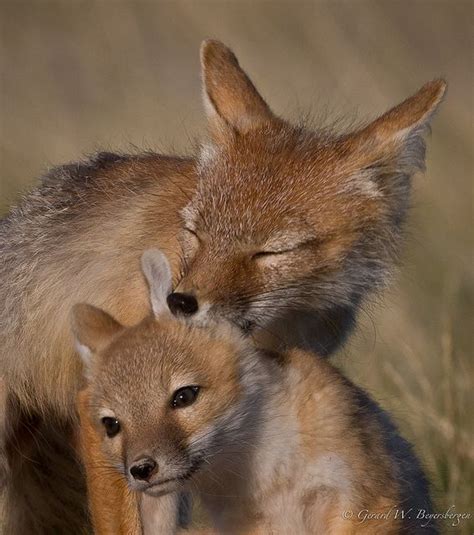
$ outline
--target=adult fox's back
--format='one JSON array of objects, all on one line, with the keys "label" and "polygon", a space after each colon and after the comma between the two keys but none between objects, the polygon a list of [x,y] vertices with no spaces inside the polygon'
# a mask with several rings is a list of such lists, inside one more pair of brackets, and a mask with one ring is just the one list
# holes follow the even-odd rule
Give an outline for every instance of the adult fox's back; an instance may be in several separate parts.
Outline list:
[{"label": "adult fox's back", "polygon": [[7,379],[9,389],[27,406],[35,410],[53,409],[61,414],[71,416],[80,375],[73,354],[73,344],[68,329],[69,313],[73,304],[87,297],[97,303],[109,303],[124,322],[133,322],[145,315],[149,309],[146,286],[140,271],[139,257],[145,247],[159,244],[169,254],[174,266],[179,264],[179,247],[177,241],[179,226],[179,210],[188,202],[196,181],[191,161],[152,154],[141,156],[122,156],[103,153],[86,163],[69,165],[55,169],[43,178],[41,186],[13,211],[0,227],[1,275],[0,298],[4,304],[0,317],[0,341],[2,370]]}]

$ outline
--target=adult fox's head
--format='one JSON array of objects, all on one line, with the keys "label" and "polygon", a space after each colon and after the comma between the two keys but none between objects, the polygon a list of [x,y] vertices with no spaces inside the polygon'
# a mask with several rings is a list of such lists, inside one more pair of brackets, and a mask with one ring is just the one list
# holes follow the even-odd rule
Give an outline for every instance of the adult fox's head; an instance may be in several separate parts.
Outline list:
[{"label": "adult fox's head", "polygon": [[[395,262],[409,198],[411,176],[424,167],[425,144],[423,138],[431,118],[443,96],[446,85],[442,80],[429,82],[415,94],[371,123],[348,133],[334,133],[328,130],[314,131],[291,125],[274,115],[242,69],[233,53],[218,41],[205,41],[201,51],[204,97],[210,128],[210,140],[202,149],[197,163],[198,187],[192,199],[182,212],[184,229],[181,238],[185,262],[181,280],[169,298],[170,307],[174,312],[192,315],[200,319],[216,314],[225,316],[246,328],[257,326],[268,328],[277,319],[303,312],[309,318],[327,320],[326,329],[335,321],[337,329],[344,329],[343,323],[351,319],[360,301],[366,294],[384,283]],[[330,352],[345,333],[337,332],[317,349]]]}]

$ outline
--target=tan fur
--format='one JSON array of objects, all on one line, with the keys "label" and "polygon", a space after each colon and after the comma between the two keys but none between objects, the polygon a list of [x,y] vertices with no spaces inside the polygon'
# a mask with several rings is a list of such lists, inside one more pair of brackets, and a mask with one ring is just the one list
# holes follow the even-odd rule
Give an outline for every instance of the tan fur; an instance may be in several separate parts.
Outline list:
[{"label": "tan fur", "polygon": [[[203,331],[166,319],[151,319],[122,332],[110,345],[96,355],[90,388],[92,402],[90,406],[91,416],[100,434],[100,416],[106,407],[120,420],[123,430],[118,438],[110,439],[101,432],[103,448],[108,464],[127,470],[131,459],[142,452],[157,456],[164,478],[168,477],[183,451],[192,451],[192,444],[203,432],[212,434],[231,407],[242,405],[233,418],[224,424],[227,440],[215,448],[207,445],[207,460],[191,479],[190,488],[199,494],[220,533],[382,533],[401,533],[401,523],[393,518],[363,524],[342,518],[343,511],[368,509],[372,512],[386,512],[400,504],[400,482],[394,478],[393,460],[385,448],[383,430],[377,421],[357,402],[357,389],[346,380],[328,363],[309,353],[291,351],[279,357],[253,354],[253,350],[240,341],[234,343],[228,330]],[[166,408],[173,389],[186,382],[206,385],[200,400],[180,413]],[[164,490],[175,491],[177,487],[166,484]]]},{"label": "tan fur", "polygon": [[[162,527],[159,531],[160,535],[173,535],[177,528],[176,524],[177,512],[177,498],[170,496],[171,505],[166,503],[164,508],[157,510],[156,503],[148,498],[147,503],[143,503],[146,497],[139,496],[128,488],[127,481],[125,477],[113,467],[101,448],[103,437],[91,418],[90,394],[89,389],[84,389],[79,393],[77,405],[81,426],[79,433],[79,441],[82,460],[84,464],[87,477],[88,501],[92,525],[95,535],[153,535],[158,532],[153,529],[149,531],[146,524],[142,525],[140,517],[159,515],[159,519],[162,523]],[[168,519],[170,528],[163,528],[163,521]],[[157,522],[153,521],[154,528]]]},{"label": "tan fur", "polygon": [[[75,207],[80,213],[68,235],[62,236],[63,249],[56,242],[48,253],[48,258],[38,258],[34,273],[23,273],[16,283],[17,295],[9,295],[7,302],[18,299],[18,294],[27,289],[28,308],[20,311],[22,315],[3,318],[5,323],[0,335],[2,342],[2,358],[5,364],[8,384],[27,406],[37,409],[51,406],[64,415],[71,414],[79,383],[80,368],[75,357],[69,326],[69,314],[74,303],[86,300],[99,306],[110,307],[123,324],[134,324],[149,312],[148,292],[140,268],[139,259],[144,248],[158,245],[168,253],[176,274],[178,270],[180,249],[177,239],[180,224],[177,209],[187,203],[194,182],[191,172],[192,162],[153,157],[104,169],[97,178],[97,189],[83,205]],[[148,195],[132,195],[129,189],[139,187],[148,190]],[[14,319],[18,319],[19,324],[9,324]]]},{"label": "tan fur", "polygon": [[228,127],[235,128],[241,133],[245,133],[249,130],[254,129],[256,124],[263,126],[275,122],[275,117],[267,104],[259,94],[248,77],[240,68],[237,59],[231,50],[214,40],[205,40],[201,47],[201,61],[203,73],[203,85],[204,101],[210,122],[211,130],[217,140]]},{"label": "tan fur", "polygon": [[81,425],[81,453],[87,476],[88,500],[95,535],[132,535],[141,533],[141,527],[138,515],[138,503],[136,495],[129,490],[124,479],[110,467],[100,447],[101,439],[95,428],[91,423],[89,417],[89,397],[86,389],[79,394],[78,401],[78,409]]},{"label": "tan fur", "polygon": [[[85,301],[108,308],[123,324],[134,324],[150,310],[137,257],[148,247],[160,246],[170,257],[176,281],[185,275],[177,289],[194,292],[205,302],[211,302],[218,314],[240,315],[238,310],[229,312],[221,304],[243,294],[255,296],[276,290],[290,281],[320,278],[320,294],[310,295],[305,287],[292,300],[296,310],[316,301],[321,309],[329,308],[331,301],[324,288],[335,289],[335,302],[348,303],[353,293],[361,293],[360,281],[350,279],[357,267],[369,277],[385,277],[356,262],[359,252],[355,244],[372,236],[387,247],[369,251],[372,270],[377,263],[387,270],[391,267],[390,248],[395,245],[391,220],[404,206],[393,173],[411,172],[422,164],[423,155],[415,152],[407,170],[402,168],[406,139],[424,125],[444,93],[444,81],[433,82],[367,127],[351,134],[330,136],[294,128],[272,115],[229,49],[214,41],[207,41],[202,52],[204,87],[215,108],[210,115],[220,117],[222,134],[213,159],[203,169],[193,161],[148,154],[108,161],[80,172],[88,175],[90,186],[84,187],[83,178],[73,179],[73,166],[61,169],[54,175],[4,223],[4,281],[1,290],[5,307],[1,317],[2,361],[9,387],[31,408],[51,407],[65,414],[71,413],[78,384],[78,366],[74,361],[67,314],[74,302]],[[282,257],[271,270],[261,269],[262,262],[249,263],[248,256],[264,250],[269,239],[279,235],[276,246],[291,229],[294,248],[307,241],[308,246],[297,249],[297,255]],[[367,165],[372,167],[372,179],[382,195],[381,199],[357,194],[357,177]],[[181,265],[182,226],[192,226],[202,239],[200,250],[190,251],[183,240],[188,263]],[[244,111],[251,126],[243,135],[235,130]],[[260,307],[259,314],[266,319],[268,312]],[[275,295],[282,305],[286,295]],[[180,211],[187,206],[183,223]]]},{"label": "tan fur", "polygon": [[[213,317],[224,317],[247,330],[253,329],[262,344],[273,348],[283,342],[316,349],[327,356],[343,342],[354,323],[355,314],[366,295],[382,287],[397,260],[412,174],[424,166],[424,132],[445,90],[445,82],[435,81],[367,127],[346,133],[318,131],[292,126],[272,113],[230,50],[217,41],[206,41],[201,52],[205,100],[211,136],[199,156],[187,159],[147,153],[133,157],[101,153],[91,160],[54,169],[42,179],[42,184],[9,213],[0,228],[0,302],[0,361],[9,396],[18,401],[23,412],[44,419],[59,418],[68,428],[76,426],[75,402],[80,382],[80,365],[74,357],[67,315],[75,302],[88,302],[107,309],[124,325],[133,325],[149,313],[147,289],[138,263],[142,250],[159,245],[171,260],[175,290],[193,293],[199,300],[198,320],[204,323]],[[26,494],[39,494],[41,488],[32,486]],[[18,430],[18,422],[11,421],[8,427]],[[17,449],[9,447],[13,458]]]},{"label": "tan fur", "polygon": [[[160,306],[160,316],[147,318],[136,326],[125,329],[95,307],[80,305],[74,309],[74,333],[83,348],[100,347],[88,353],[87,372],[90,394],[89,415],[102,439],[102,448],[108,464],[126,476],[131,487],[155,497],[158,508],[163,493],[174,493],[186,488],[197,494],[210,515],[217,532],[226,534],[287,533],[315,534],[374,533],[398,534],[416,529],[416,524],[389,513],[394,510],[414,508],[419,496],[411,496],[416,475],[409,470],[404,442],[398,436],[399,448],[393,450],[393,429],[388,428],[379,411],[361,390],[345,379],[335,367],[313,354],[296,349],[277,354],[257,350],[234,329],[222,324],[199,328],[174,318]],[[145,456],[158,462],[158,469],[148,481],[136,481],[129,471],[134,462]],[[173,408],[171,404],[175,390],[187,385],[198,385],[200,390],[196,401],[187,408]],[[120,431],[115,437],[107,437],[100,422],[104,414],[120,421]],[[363,523],[357,514],[365,509],[381,517]],[[161,276],[156,267],[145,271]],[[344,518],[344,511],[353,512],[353,518]]]}]

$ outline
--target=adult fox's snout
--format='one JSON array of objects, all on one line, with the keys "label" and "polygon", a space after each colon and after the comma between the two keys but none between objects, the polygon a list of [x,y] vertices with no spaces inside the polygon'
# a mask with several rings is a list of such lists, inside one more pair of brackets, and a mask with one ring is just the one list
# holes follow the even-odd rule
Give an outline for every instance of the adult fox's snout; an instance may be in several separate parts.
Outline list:
[{"label": "adult fox's snout", "polygon": [[190,263],[189,268],[168,299],[168,305],[173,314],[183,314],[191,317],[197,321],[206,320],[219,315],[231,320],[243,317],[251,305],[253,295],[250,282],[254,279],[251,268],[243,257],[237,254],[229,254],[223,259],[203,253]]}]

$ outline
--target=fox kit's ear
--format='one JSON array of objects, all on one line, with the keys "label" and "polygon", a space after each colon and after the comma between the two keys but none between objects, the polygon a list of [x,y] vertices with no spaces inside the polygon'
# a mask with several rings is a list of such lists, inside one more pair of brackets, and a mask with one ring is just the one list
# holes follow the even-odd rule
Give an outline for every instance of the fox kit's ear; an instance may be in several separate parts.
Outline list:
[{"label": "fox kit's ear", "polygon": [[156,317],[164,313],[169,311],[167,303],[167,296],[172,292],[172,275],[169,263],[165,255],[159,249],[151,249],[144,252],[142,256],[142,268],[150,289],[150,296],[153,312]]},{"label": "fox kit's ear", "polygon": [[429,127],[429,122],[443,98],[447,85],[444,80],[438,79],[425,84],[418,92],[384,114],[357,133],[355,137],[369,163],[382,161],[393,157],[394,163],[402,173],[409,174],[424,167],[425,145],[422,136]]},{"label": "fox kit's ear", "polygon": [[274,116],[266,103],[260,95],[249,78],[239,65],[238,61],[232,51],[219,41],[213,40],[205,40],[201,46],[201,61],[204,102],[212,133],[217,136],[229,129],[240,133],[244,133],[274,120]]},{"label": "fox kit's ear", "polygon": [[72,310],[72,329],[75,337],[77,349],[83,361],[85,367],[86,373],[90,371],[94,354],[107,346],[116,335],[122,331],[124,327],[111,316],[99,308],[86,304],[76,304]]}]

